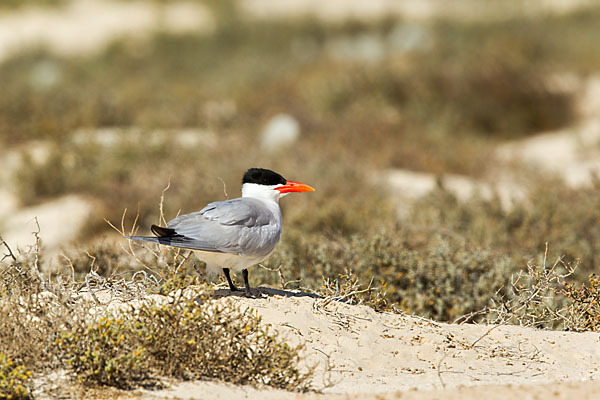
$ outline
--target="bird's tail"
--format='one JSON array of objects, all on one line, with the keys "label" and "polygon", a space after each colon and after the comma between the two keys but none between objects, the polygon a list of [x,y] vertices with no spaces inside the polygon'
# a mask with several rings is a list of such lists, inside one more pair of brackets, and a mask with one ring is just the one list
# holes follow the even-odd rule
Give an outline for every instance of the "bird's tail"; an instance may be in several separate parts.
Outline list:
[{"label": "bird's tail", "polygon": [[124,236],[124,238],[133,240],[150,242],[155,243],[160,243],[159,239],[158,237],[136,236]]},{"label": "bird's tail", "polygon": [[170,228],[166,227],[161,227],[157,225],[151,225],[151,229],[154,234],[158,237],[162,237],[171,236],[175,234],[175,229]]},{"label": "bird's tail", "polygon": [[124,236],[125,238],[133,240],[143,241],[155,243],[166,244],[160,239],[163,238],[172,236],[175,234],[175,230],[170,228],[157,226],[158,225],[152,225],[151,228],[152,232],[156,235],[156,237],[148,236]]},{"label": "bird's tail", "polygon": [[216,252],[224,252],[209,242],[187,237],[177,233],[173,228],[161,227],[153,224],[150,230],[158,236],[153,237],[145,236],[123,236],[128,239],[155,243],[193,250],[198,250]]}]

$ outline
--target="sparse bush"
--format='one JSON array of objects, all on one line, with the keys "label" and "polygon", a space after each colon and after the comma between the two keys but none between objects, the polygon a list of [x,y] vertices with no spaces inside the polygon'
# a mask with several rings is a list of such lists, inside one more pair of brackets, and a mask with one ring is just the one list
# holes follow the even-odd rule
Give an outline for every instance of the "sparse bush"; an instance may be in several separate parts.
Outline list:
[{"label": "sparse bush", "polygon": [[73,330],[62,333],[61,337],[56,340],[56,344],[67,365],[75,371],[79,379],[86,382],[91,382],[123,388],[135,387],[138,382],[147,377],[147,370],[144,364],[145,357],[144,348],[135,344],[135,340],[132,341],[129,323],[125,318],[102,317],[97,321],[87,325],[78,323]]},{"label": "sparse bush", "polygon": [[[408,250],[400,232],[381,232],[376,235],[365,237],[355,236],[349,239],[339,238],[335,241],[318,236],[294,242],[284,241],[279,249],[266,264],[271,267],[281,266],[284,273],[292,280],[300,279],[301,285],[309,288],[319,287],[321,275],[330,279],[329,287],[338,274],[347,275],[350,269],[357,279],[364,284],[373,280],[373,285],[383,294],[388,305],[395,304],[408,312],[443,321],[451,321],[468,312],[479,309],[487,305],[492,293],[501,288],[514,268],[509,258],[482,248],[473,247],[440,238],[428,242],[428,249]],[[363,301],[378,308],[383,306],[381,299],[374,295],[378,292],[372,291]],[[274,277],[261,272],[262,279],[273,279]]]},{"label": "sparse bush", "polygon": [[386,291],[391,300],[399,303],[401,308],[412,313],[443,321],[452,321],[461,315],[481,307],[488,303],[490,295],[502,286],[511,267],[510,260],[485,249],[462,247],[443,242],[425,252],[407,252],[395,260],[396,264],[392,263],[378,271],[382,276],[388,276]]},{"label": "sparse bush", "polygon": [[343,273],[339,274],[335,279],[323,277],[323,285],[316,291],[322,298],[315,307],[318,308],[336,301],[344,302],[348,304],[365,304],[373,308],[378,311],[381,311],[389,309],[385,291],[377,287],[373,287],[373,279],[366,285],[361,282],[359,277],[352,270],[347,270]]},{"label": "sparse bush", "polygon": [[52,287],[46,284],[39,269],[38,261],[42,257],[39,253],[39,247],[20,254],[14,254],[0,236],[0,245],[1,251],[6,251],[4,260],[0,262],[0,348],[6,356],[34,371],[43,368],[55,365],[56,360],[55,353],[47,351],[55,335],[66,320],[74,315],[72,310],[67,305],[72,289],[67,282],[58,280]]},{"label": "sparse bush", "polygon": [[[444,134],[455,139],[468,133],[487,136],[516,137],[562,127],[573,121],[574,115],[572,94],[552,89],[545,75],[540,73],[540,66],[528,59],[528,54],[509,53],[501,46],[489,46],[484,50],[487,54],[479,56],[476,62],[464,50],[455,48],[445,40],[440,39],[433,50],[410,57],[406,57],[402,68],[385,65],[377,66],[341,68],[336,79],[324,74],[323,80],[314,83],[321,86],[311,90],[322,93],[322,109],[318,111],[344,115],[351,119],[366,118],[364,109],[386,108],[390,110],[401,110],[405,124],[409,124],[426,135],[433,135],[435,130],[453,132]],[[437,137],[438,142],[444,138]]]},{"label": "sparse bush", "polygon": [[148,376],[168,376],[186,380],[191,379],[210,378],[240,384],[266,385],[289,390],[307,390],[310,384],[311,370],[303,374],[298,368],[300,347],[290,347],[261,325],[261,319],[248,310],[232,304],[210,303],[201,304],[188,300],[162,306],[146,304],[137,309],[102,318],[90,324],[85,324],[64,333],[56,343],[68,363],[82,380],[124,388],[132,387],[148,380]]},{"label": "sparse bush", "polygon": [[9,358],[4,353],[0,352],[0,399],[13,400],[25,400],[31,398],[27,386],[27,382],[31,375],[31,371],[28,370],[22,365],[17,364]]},{"label": "sparse bush", "polygon": [[503,208],[499,199],[486,200],[475,196],[468,201],[460,201],[448,191],[442,189],[432,192],[412,207],[408,217],[402,224],[412,228],[406,231],[423,242],[415,245],[419,248],[424,244],[429,247],[431,232],[438,232],[446,237],[454,237],[472,246],[491,249],[496,253],[510,258],[516,266],[544,252],[547,242],[553,253],[547,256],[553,258],[564,255],[566,263],[578,259],[582,262],[576,272],[577,277],[583,281],[589,273],[596,271],[600,265],[600,229],[597,211],[600,207],[600,181],[596,180],[589,186],[575,189],[566,187],[562,182],[552,179],[537,178],[523,183],[529,186],[529,200],[515,204],[509,209]]},{"label": "sparse bush", "polygon": [[572,276],[578,264],[567,264],[560,257],[552,266],[546,265],[547,249],[542,262],[537,264],[533,259],[527,263],[527,269],[519,271],[513,274],[510,279],[502,289],[495,292],[491,297],[489,306],[475,313],[465,316],[462,322],[469,321],[473,316],[485,315],[485,319],[488,323],[499,324],[512,324],[539,328],[570,329],[573,323],[578,324],[579,322],[568,316],[568,310],[572,308],[572,304],[562,293],[565,283],[565,278]]},{"label": "sparse bush", "polygon": [[560,257],[551,267],[546,264],[547,251],[542,263],[537,263],[532,260],[527,264],[527,269],[513,274],[510,281],[502,291],[497,291],[490,300],[490,306],[460,318],[461,322],[469,321],[474,317],[485,315],[485,322],[496,324],[513,324],[541,328],[547,328],[582,332],[587,331],[600,331],[600,282],[595,274],[589,275],[587,282],[578,284],[569,282],[565,279],[573,277],[579,263],[565,263]]},{"label": "sparse bush", "polygon": [[565,324],[567,329],[577,331],[600,331],[600,282],[595,274],[590,274],[587,284],[582,284],[578,287],[575,283],[565,283],[564,287],[557,291],[559,295],[566,297],[569,301],[569,305],[565,311],[567,324]]},{"label": "sparse bush", "polygon": [[248,309],[241,309],[239,305],[222,303],[198,305],[193,302],[185,302],[171,306],[142,308],[138,317],[139,324],[138,333],[144,340],[144,345],[154,359],[154,367],[161,373],[183,379],[213,378],[239,384],[267,385],[289,390],[306,390],[310,382],[311,373],[301,373],[298,367],[300,347],[290,347],[261,325],[261,319]]}]

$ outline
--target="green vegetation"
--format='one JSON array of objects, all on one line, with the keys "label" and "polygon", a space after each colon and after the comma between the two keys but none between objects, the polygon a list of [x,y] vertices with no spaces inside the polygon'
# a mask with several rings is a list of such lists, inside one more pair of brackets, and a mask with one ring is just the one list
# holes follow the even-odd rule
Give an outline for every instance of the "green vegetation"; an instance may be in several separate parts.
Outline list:
[{"label": "green vegetation", "polygon": [[31,375],[31,371],[28,371],[24,366],[16,364],[9,358],[5,354],[0,352],[0,399],[21,400],[25,400],[30,398],[26,383]]},{"label": "green vegetation", "polygon": [[62,334],[56,343],[67,364],[74,369],[78,377],[85,381],[126,388],[142,384],[154,372],[155,376],[167,376],[187,380],[210,378],[238,384],[266,385],[291,390],[307,391],[310,381],[310,373],[301,373],[297,368],[300,347],[292,348],[269,332],[267,327],[263,327],[260,319],[249,310],[241,310],[239,306],[213,303],[199,304],[194,301],[188,300],[166,305],[144,305],[132,313],[122,312],[118,315],[103,317],[91,324],[83,324]]},{"label": "green vegetation", "polygon": [[127,322],[120,318],[112,318],[104,317],[89,325],[79,326],[73,330],[64,333],[56,341],[57,346],[64,355],[67,365],[73,368],[79,378],[85,381],[125,388],[129,388],[144,378],[147,373],[147,366],[143,364],[145,359],[144,347],[135,344],[135,335]]}]

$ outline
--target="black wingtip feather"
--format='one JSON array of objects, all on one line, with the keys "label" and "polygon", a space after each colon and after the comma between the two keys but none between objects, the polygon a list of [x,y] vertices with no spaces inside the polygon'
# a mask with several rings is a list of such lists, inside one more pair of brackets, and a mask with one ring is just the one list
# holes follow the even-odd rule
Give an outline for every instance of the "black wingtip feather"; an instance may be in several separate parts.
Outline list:
[{"label": "black wingtip feather", "polygon": [[151,231],[158,237],[165,237],[175,235],[175,230],[171,228],[156,226],[158,225],[152,225],[151,227]]}]

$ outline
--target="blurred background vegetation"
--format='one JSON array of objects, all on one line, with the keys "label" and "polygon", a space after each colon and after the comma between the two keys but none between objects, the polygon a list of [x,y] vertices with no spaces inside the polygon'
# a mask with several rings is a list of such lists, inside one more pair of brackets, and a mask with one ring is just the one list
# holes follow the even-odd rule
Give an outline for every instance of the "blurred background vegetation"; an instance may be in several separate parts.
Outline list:
[{"label": "blurred background vegetation", "polygon": [[[316,290],[325,279],[351,271],[365,284],[372,280],[385,294],[386,301],[410,312],[447,321],[484,307],[530,259],[541,259],[547,242],[551,259],[563,255],[566,261],[582,260],[574,280],[581,283],[600,266],[600,183],[592,178],[585,186],[571,187],[558,177],[517,162],[506,163],[497,157],[497,147],[545,132],[569,129],[580,123],[578,108],[579,84],[600,71],[600,5],[591,5],[559,13],[502,12],[501,3],[492,2],[499,12],[487,11],[486,16],[413,18],[394,13],[365,18],[351,17],[328,21],[312,16],[258,18],[247,14],[248,2],[198,1],[215,19],[212,31],[173,32],[157,28],[142,38],[118,38],[94,53],[64,55],[41,45],[16,50],[0,62],[0,157],[17,152],[21,160],[2,184],[18,197],[19,207],[31,207],[73,193],[93,203],[93,211],[68,251],[80,273],[90,269],[89,252],[106,275],[111,273],[120,239],[103,220],[119,224],[125,208],[127,227],[139,211],[140,234],[159,219],[159,196],[170,181],[164,204],[166,219],[202,208],[209,201],[238,197],[240,177],[248,167],[265,167],[318,188],[314,194],[288,197],[282,203],[285,221],[283,241],[265,267],[280,268],[286,279]],[[485,197],[475,193],[465,201],[445,187],[443,177],[449,173],[492,182],[499,171],[509,171],[529,194],[506,208],[498,196]],[[383,171],[401,169],[431,174],[440,181],[436,189],[411,201],[399,201]],[[38,2],[54,12],[78,0],[2,1],[3,16],[21,12]],[[270,122],[279,117],[279,130],[300,132],[295,142],[270,146],[264,140]],[[279,274],[256,268],[252,275],[255,284],[279,285]],[[58,260],[53,268],[67,268]],[[41,155],[30,150],[42,146]],[[176,1],[160,1],[162,7]]]}]

